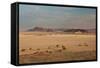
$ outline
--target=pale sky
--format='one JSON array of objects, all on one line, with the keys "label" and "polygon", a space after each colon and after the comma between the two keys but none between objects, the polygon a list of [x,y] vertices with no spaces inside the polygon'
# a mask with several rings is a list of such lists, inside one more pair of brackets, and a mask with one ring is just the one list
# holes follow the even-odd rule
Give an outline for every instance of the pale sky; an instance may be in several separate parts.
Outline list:
[{"label": "pale sky", "polygon": [[38,27],[53,28],[68,28],[83,29],[88,29],[97,28],[95,27],[96,23],[96,9],[92,8],[85,8],[69,7],[63,7],[51,6],[47,6],[31,5],[26,5],[20,4],[19,9],[19,27],[20,31],[26,30],[32,28],[37,27],[38,25]]}]

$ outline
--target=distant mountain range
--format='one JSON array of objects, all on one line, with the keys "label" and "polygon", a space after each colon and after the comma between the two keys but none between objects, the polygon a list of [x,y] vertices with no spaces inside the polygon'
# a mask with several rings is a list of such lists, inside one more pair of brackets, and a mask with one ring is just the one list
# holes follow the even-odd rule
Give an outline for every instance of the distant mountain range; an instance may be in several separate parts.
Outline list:
[{"label": "distant mountain range", "polygon": [[39,27],[35,27],[31,29],[26,30],[31,32],[35,31],[44,32],[82,32],[95,33],[96,31],[96,29],[57,29],[49,28]]}]

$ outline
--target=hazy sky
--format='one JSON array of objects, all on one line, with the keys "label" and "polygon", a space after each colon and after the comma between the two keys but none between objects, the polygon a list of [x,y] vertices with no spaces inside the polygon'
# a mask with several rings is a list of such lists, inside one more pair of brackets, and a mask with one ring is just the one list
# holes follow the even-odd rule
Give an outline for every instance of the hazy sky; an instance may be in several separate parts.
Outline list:
[{"label": "hazy sky", "polygon": [[64,7],[50,6],[46,6],[30,5],[20,5],[19,8],[20,6],[19,11],[19,26],[21,31],[24,30],[25,30],[36,27],[36,26],[40,27],[53,28],[75,28],[88,29],[95,28],[96,20],[96,9],[90,8],[82,8],[68,7]]}]

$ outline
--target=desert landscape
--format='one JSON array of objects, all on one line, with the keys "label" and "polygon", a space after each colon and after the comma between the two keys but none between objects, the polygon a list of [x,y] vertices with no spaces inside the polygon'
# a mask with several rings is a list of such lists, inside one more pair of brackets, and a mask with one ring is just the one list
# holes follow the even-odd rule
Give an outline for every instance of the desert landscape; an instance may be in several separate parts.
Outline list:
[{"label": "desert landscape", "polygon": [[78,33],[74,34],[68,34],[65,32],[40,32],[34,31],[36,32],[20,32],[19,37],[19,62],[20,64],[31,63],[39,63],[52,62],[69,61],[86,60],[95,60],[96,58],[96,38],[95,34],[92,33],[92,34],[85,33],[85,34]]},{"label": "desert landscape", "polygon": [[38,63],[56,62],[71,61],[77,61],[92,60],[96,60],[96,9],[87,7],[88,8],[82,7],[67,7],[53,6],[35,5],[20,5],[19,12],[19,49],[19,64],[23,64]]}]

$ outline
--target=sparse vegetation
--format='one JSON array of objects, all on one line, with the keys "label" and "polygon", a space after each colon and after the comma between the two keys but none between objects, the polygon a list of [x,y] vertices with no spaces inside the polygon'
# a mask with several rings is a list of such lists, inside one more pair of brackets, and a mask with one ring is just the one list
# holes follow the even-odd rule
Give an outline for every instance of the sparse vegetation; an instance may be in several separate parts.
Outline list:
[{"label": "sparse vegetation", "polygon": [[[45,33],[41,32],[31,32],[33,33],[29,32],[30,33],[26,32],[21,34],[20,35],[20,42],[19,44],[21,48],[19,56],[19,61],[21,64],[26,63],[33,63],[48,62],[63,61],[67,61],[82,60],[91,60],[96,59],[95,48],[95,42],[94,38],[95,40],[95,35],[91,35],[91,37],[88,33],[88,35],[78,34],[66,34],[66,32],[63,33],[59,32],[60,33],[54,32],[48,32],[50,33],[44,32]],[[90,37],[91,39],[92,42],[90,42]],[[92,44],[94,45],[90,45],[90,43]],[[40,42],[42,43],[39,43]]]},{"label": "sparse vegetation", "polygon": [[21,49],[21,52],[25,52],[27,50],[25,49]]},{"label": "sparse vegetation", "polygon": [[78,46],[82,46],[82,44],[78,44]]},{"label": "sparse vegetation", "polygon": [[62,49],[58,49],[58,52],[62,52]]},{"label": "sparse vegetation", "polygon": [[39,50],[40,50],[40,48],[36,49]]},{"label": "sparse vegetation", "polygon": [[84,43],[84,46],[88,46],[88,44],[86,43]]},{"label": "sparse vegetation", "polygon": [[29,50],[32,50],[32,48],[29,48]]},{"label": "sparse vegetation", "polygon": [[47,52],[51,54],[52,52],[53,51],[49,51]]},{"label": "sparse vegetation", "polygon": [[57,43],[56,47],[58,48],[59,46]]},{"label": "sparse vegetation", "polygon": [[86,43],[81,43],[83,44],[78,44],[78,46],[88,46],[88,44]]},{"label": "sparse vegetation", "polygon": [[62,49],[65,50],[66,50],[66,47],[62,45]]},{"label": "sparse vegetation", "polygon": [[50,49],[49,45],[48,48],[49,49]]},{"label": "sparse vegetation", "polygon": [[48,50],[44,51],[48,53]]}]

